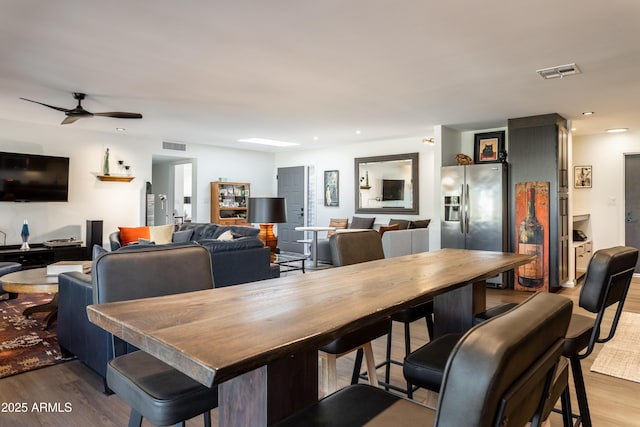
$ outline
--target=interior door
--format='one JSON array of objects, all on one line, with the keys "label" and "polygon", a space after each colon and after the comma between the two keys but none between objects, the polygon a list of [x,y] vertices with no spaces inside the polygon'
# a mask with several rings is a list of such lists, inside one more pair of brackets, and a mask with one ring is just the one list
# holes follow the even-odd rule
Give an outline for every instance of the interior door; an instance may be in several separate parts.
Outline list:
[{"label": "interior door", "polygon": [[[640,180],[640,154],[634,154],[632,155],[625,155],[625,245],[638,248],[640,247],[640,186],[637,185]],[[636,267],[636,272],[640,271],[640,259]]]},{"label": "interior door", "polygon": [[295,231],[295,227],[304,226],[304,208],[305,204],[304,191],[305,187],[304,178],[304,166],[292,167],[278,168],[277,175],[278,188],[277,192],[279,197],[283,197],[286,199],[287,211],[287,223],[277,225],[278,248],[282,251],[304,253],[304,244],[297,242],[304,238],[304,232],[300,231]]}]

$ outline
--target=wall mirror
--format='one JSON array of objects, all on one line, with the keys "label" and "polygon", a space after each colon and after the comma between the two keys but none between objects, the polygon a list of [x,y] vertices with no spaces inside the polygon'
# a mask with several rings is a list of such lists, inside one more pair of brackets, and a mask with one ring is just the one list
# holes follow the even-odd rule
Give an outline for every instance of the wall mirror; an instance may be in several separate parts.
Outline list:
[{"label": "wall mirror", "polygon": [[360,158],[355,158],[355,213],[408,214],[419,214],[418,177],[418,153],[401,154]]}]

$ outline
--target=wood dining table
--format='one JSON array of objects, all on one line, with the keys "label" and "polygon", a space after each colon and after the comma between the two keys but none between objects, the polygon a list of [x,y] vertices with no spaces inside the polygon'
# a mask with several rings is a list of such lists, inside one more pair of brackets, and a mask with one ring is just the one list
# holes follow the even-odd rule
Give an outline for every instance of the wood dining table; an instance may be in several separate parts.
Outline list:
[{"label": "wood dining table", "polygon": [[398,310],[433,299],[435,304],[435,335],[465,331],[472,327],[473,315],[485,309],[486,286],[484,280],[529,262],[534,258],[528,255],[458,249],[444,249],[434,251],[374,261],[298,275],[234,286],[167,296],[88,306],[87,311],[91,322],[158,358],[207,386],[219,386],[219,407],[218,418],[220,426],[266,426],[316,401],[318,397],[318,348],[345,334],[390,315]]}]

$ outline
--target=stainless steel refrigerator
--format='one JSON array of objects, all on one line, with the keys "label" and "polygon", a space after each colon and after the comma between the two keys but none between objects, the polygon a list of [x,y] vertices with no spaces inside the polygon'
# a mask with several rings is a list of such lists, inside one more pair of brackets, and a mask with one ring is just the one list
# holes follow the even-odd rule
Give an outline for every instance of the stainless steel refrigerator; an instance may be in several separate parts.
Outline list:
[{"label": "stainless steel refrigerator", "polygon": [[[487,163],[462,166],[453,166],[443,167],[441,173],[442,197],[441,248],[457,248],[496,251],[506,251],[508,247],[508,215],[507,190],[508,172],[506,163]],[[506,274],[488,280],[488,285],[495,287],[504,287],[508,284]]]}]

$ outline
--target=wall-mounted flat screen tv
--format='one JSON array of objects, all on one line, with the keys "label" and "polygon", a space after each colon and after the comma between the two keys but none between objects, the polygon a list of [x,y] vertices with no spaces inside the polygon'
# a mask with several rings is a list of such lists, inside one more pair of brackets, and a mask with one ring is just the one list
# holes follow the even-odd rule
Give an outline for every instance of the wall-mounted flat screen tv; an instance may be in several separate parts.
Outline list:
[{"label": "wall-mounted flat screen tv", "polygon": [[68,202],[69,165],[69,158],[17,153],[0,152],[0,201],[21,202]]},{"label": "wall-mounted flat screen tv", "polygon": [[382,200],[385,201],[404,200],[404,180],[397,180],[383,179],[382,192]]}]

